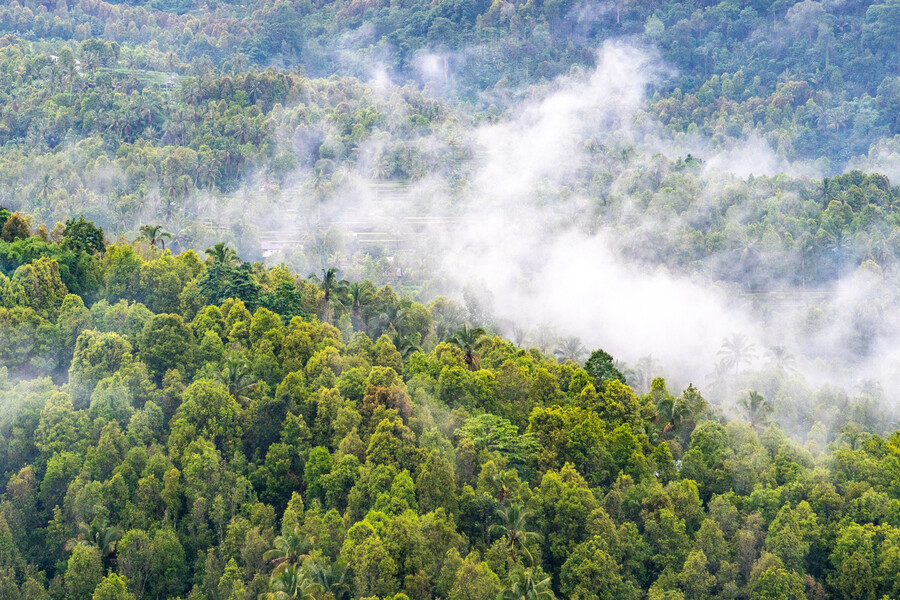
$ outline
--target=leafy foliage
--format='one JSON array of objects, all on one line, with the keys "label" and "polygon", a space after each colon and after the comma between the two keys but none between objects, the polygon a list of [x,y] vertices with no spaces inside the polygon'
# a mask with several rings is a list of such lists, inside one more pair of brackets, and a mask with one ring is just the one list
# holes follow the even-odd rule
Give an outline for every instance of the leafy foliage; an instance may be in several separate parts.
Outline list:
[{"label": "leafy foliage", "polygon": [[[443,172],[455,191],[479,158],[468,127],[497,120],[517,98],[539,96],[545,81],[591,69],[602,41],[623,36],[654,47],[676,75],[659,82],[635,121],[671,140],[705,139],[709,153],[728,152],[759,139],[787,160],[804,159],[834,177],[760,177],[714,182],[700,157],[639,156],[630,141],[581,139],[590,158],[562,188],[538,193],[588,199],[574,219],[587,229],[606,228],[626,259],[705,277],[746,293],[826,289],[850,276],[867,279],[885,300],[854,315],[848,347],[870,356],[879,315],[890,313],[900,275],[899,191],[885,176],[852,168],[890,168],[900,145],[897,2],[847,3],[535,2],[338,0],[333,2],[149,0],[21,1],[0,5],[0,194],[9,209],[0,208],[0,597],[42,600],[451,598],[837,598],[898,597],[900,434],[876,401],[883,393],[865,382],[854,397],[806,387],[787,348],[771,348],[761,376],[751,342],[739,333],[724,340],[710,386],[670,393],[652,356],[629,368],[601,349],[589,354],[579,339],[538,331],[535,349],[509,342],[474,295],[463,305],[425,292],[443,289],[427,250],[388,252],[365,239],[313,224],[297,248],[261,241],[258,223],[280,231],[288,220],[315,220],[354,169],[390,191]],[[376,62],[400,85],[386,95],[370,80]],[[823,330],[829,316],[812,307],[804,318],[809,330]],[[643,217],[675,225],[649,236]],[[286,198],[310,198],[299,212]]]},{"label": "leafy foliage", "polygon": [[[568,357],[521,349],[484,329],[464,325],[447,344],[436,333],[450,301],[436,301],[430,308],[367,282],[347,286],[326,270],[322,281],[300,280],[283,269],[236,261],[225,245],[213,248],[206,264],[194,255],[119,243],[106,246],[95,273],[95,296],[67,294],[58,271],[60,246],[32,237],[14,242],[33,254],[9,282],[31,291],[8,294],[0,318],[5,366],[0,373],[0,454],[4,468],[0,520],[0,584],[20,594],[66,599],[183,597],[272,598],[432,597],[546,599],[556,597],[802,597],[809,588],[847,599],[896,593],[892,558],[900,546],[895,479],[898,435],[845,419],[811,427],[802,446],[777,426],[784,400],[750,392],[743,404],[746,420],[729,422],[692,385],[676,397],[657,376],[642,397],[624,383],[612,356],[598,349],[582,369]],[[735,337],[725,347],[732,365],[747,364],[748,345]],[[421,340],[421,347],[404,353],[390,339],[401,334]],[[84,245],[63,251],[94,258],[96,249]],[[38,366],[59,378],[29,378]],[[819,415],[831,396],[810,400]],[[783,359],[777,377],[792,377]]]}]

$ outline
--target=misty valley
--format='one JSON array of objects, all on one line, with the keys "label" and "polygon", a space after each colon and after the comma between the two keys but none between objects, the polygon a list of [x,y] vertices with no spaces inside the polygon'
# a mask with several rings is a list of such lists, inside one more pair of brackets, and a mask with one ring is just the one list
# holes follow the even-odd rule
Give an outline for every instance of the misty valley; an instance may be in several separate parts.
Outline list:
[{"label": "misty valley", "polygon": [[900,1],[839,1],[339,0],[12,0],[0,4],[0,600],[900,600]]}]

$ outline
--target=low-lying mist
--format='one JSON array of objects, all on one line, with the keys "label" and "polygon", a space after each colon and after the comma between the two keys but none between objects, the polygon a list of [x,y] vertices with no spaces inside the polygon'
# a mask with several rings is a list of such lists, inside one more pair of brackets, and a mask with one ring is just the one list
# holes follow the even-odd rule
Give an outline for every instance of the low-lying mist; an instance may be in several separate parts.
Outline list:
[{"label": "low-lying mist", "polygon": [[[704,393],[731,402],[759,380],[736,377],[725,393],[716,387],[724,340],[744,335],[753,349],[731,371],[766,369],[788,354],[790,365],[813,388],[827,384],[842,387],[851,395],[874,386],[891,402],[900,364],[900,325],[890,314],[894,293],[877,269],[861,270],[825,290],[780,289],[776,301],[764,293],[752,295],[705,275],[674,272],[664,265],[626,259],[621,247],[651,249],[682,223],[667,213],[640,212],[640,223],[630,224],[645,199],[631,193],[629,181],[655,170],[660,163],[709,152],[704,139],[666,135],[645,111],[648,87],[666,77],[667,70],[653,51],[620,43],[607,43],[599,50],[595,69],[555,80],[505,112],[504,118],[471,126],[451,122],[442,132],[410,141],[426,153],[453,158],[409,184],[379,181],[377,174],[378,138],[359,150],[355,169],[333,175],[328,191],[318,188],[321,174],[312,169],[298,172],[258,224],[274,261],[286,260],[298,269],[318,270],[327,266],[347,267],[346,276],[372,276],[349,265],[352,251],[380,256],[388,265],[392,283],[404,285],[403,274],[414,273],[423,284],[416,291],[423,302],[441,293],[463,299],[463,290],[475,291],[491,320],[487,324],[513,338],[515,331],[552,331],[560,337],[578,336],[588,349],[602,347],[624,363],[645,365],[642,380],[665,374],[673,392],[693,383]],[[709,155],[702,169],[693,172],[709,202],[735,182],[754,175],[816,176],[816,165],[791,165],[760,139],[748,139],[745,146]],[[600,164],[618,162],[604,185],[594,186]],[[736,261],[718,267],[731,270],[729,281],[740,281],[744,264]]]}]

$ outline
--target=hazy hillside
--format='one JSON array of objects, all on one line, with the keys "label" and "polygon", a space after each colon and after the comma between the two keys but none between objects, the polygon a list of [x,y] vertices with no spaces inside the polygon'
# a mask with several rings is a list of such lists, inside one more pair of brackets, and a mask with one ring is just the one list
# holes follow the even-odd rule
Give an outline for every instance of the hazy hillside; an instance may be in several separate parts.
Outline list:
[{"label": "hazy hillside", "polygon": [[900,423],[900,317],[900,2],[705,3],[434,0],[367,1],[17,0],[0,5],[0,600],[495,600],[900,599]]}]

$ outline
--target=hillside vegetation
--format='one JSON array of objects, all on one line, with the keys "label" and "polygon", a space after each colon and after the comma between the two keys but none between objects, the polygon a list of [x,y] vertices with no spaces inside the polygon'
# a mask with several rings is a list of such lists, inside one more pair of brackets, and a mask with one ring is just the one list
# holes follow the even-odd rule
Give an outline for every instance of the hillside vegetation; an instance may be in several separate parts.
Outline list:
[{"label": "hillside vegetation", "polygon": [[[900,0],[663,2],[547,0],[10,0],[0,10],[0,600],[900,600],[900,432],[895,410],[900,284]],[[735,332],[707,351],[710,374],[697,381],[646,353],[688,354],[688,338],[726,327]],[[609,315],[614,297],[638,329],[624,332],[616,314],[557,336],[560,297],[580,294],[569,319]],[[688,298],[702,314],[683,328],[666,329],[659,306]],[[512,315],[530,301],[547,322],[513,322]],[[608,271],[622,277],[579,288],[572,280]],[[492,287],[506,283],[524,296],[493,301]],[[647,356],[617,356],[622,339]]]},{"label": "hillside vegetation", "polygon": [[[0,597],[35,600],[323,598],[741,598],[869,598],[898,596],[894,560],[900,548],[899,434],[871,435],[891,427],[867,395],[848,401],[823,390],[804,407],[747,391],[739,417],[728,422],[695,386],[672,393],[658,377],[641,396],[625,383],[624,366],[600,349],[590,354],[575,340],[560,340],[553,353],[521,348],[470,323],[471,310],[443,297],[425,306],[367,282],[347,283],[327,269],[320,280],[296,279],[288,270],[241,262],[232,249],[219,244],[202,260],[193,251],[172,255],[150,229],[136,244],[108,244],[93,223],[75,219],[53,233],[30,234],[26,218],[7,212],[0,302],[0,463],[3,467],[0,513]],[[794,439],[771,420],[789,415],[810,426]],[[800,397],[788,356],[771,366]],[[735,371],[749,349],[732,346]]]}]

